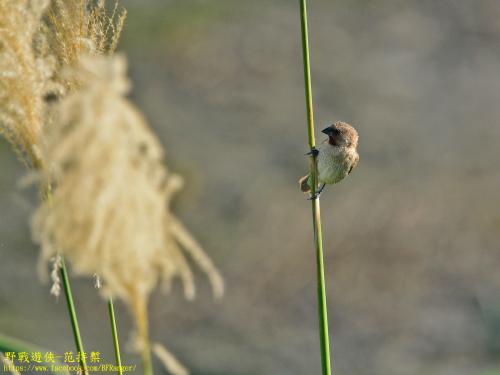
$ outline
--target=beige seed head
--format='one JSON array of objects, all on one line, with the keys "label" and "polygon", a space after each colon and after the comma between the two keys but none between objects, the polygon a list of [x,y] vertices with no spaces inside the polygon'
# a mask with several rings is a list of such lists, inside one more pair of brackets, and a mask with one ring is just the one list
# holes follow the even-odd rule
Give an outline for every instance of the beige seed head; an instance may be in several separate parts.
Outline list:
[{"label": "beige seed head", "polygon": [[71,91],[79,84],[78,77],[64,72],[67,67],[76,68],[80,63],[82,57],[88,55],[95,56],[113,53],[116,49],[126,16],[126,10],[119,7],[118,1],[115,1],[111,12],[108,12],[105,1],[74,0],[70,1],[62,0],[52,0],[44,28],[44,32],[47,36],[51,49],[55,55],[58,66],[56,80],[67,90]]},{"label": "beige seed head", "polygon": [[52,260],[52,268],[50,278],[51,276],[52,285],[50,290],[50,294],[55,296],[57,300],[58,299],[60,295],[61,287],[61,280],[59,274],[60,270],[62,266],[62,259],[61,257],[58,253]]},{"label": "beige seed head", "polygon": [[41,163],[39,149],[42,124],[46,121],[45,112],[44,96],[54,89],[51,79],[54,72],[54,61],[46,49],[42,48],[44,37],[39,33],[41,18],[48,5],[48,1],[24,0],[1,0],[0,6],[0,133],[10,142],[25,161],[35,166]]},{"label": "beige seed head", "polygon": [[82,59],[82,67],[75,73],[84,84],[60,103],[55,123],[46,132],[46,159],[50,161],[51,179],[54,183],[53,199],[42,203],[33,216],[33,237],[42,247],[42,261],[46,261],[56,254],[56,249],[61,249],[76,273],[91,276],[96,273],[102,278],[104,294],[111,293],[128,303],[135,317],[141,335],[147,330],[145,307],[150,293],[160,281],[168,288],[173,278],[179,276],[183,282],[186,298],[193,298],[195,291],[193,275],[185,253],[190,254],[192,259],[207,274],[215,295],[220,296],[223,292],[222,278],[210,259],[179,220],[170,212],[169,205],[172,198],[182,185],[182,178],[168,170],[163,163],[164,153],[159,142],[135,107],[123,97],[128,83],[125,73],[125,58],[89,57]]}]

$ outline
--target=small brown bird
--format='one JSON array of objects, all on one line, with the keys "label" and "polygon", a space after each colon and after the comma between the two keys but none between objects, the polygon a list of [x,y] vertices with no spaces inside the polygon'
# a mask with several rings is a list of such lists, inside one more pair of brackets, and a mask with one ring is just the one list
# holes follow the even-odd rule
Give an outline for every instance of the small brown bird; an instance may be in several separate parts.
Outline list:
[{"label": "small brown bird", "polygon": [[[339,121],[321,131],[329,137],[323,142],[318,149],[313,150],[307,154],[312,154],[316,156],[317,164],[317,183],[322,184],[320,188],[316,190],[316,196],[312,197],[313,199],[319,196],[323,190],[326,184],[334,184],[339,182],[349,174],[357,164],[359,160],[359,156],[357,151],[358,143],[358,133],[352,126],[344,122]],[[306,193],[311,191],[312,182],[309,174],[300,179],[299,183],[302,191]]]}]

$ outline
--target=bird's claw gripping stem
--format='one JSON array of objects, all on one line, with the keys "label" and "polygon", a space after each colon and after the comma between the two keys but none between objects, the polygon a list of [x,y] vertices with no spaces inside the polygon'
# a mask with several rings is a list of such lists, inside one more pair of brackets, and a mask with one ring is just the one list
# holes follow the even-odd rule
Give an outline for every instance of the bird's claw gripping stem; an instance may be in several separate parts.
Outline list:
[{"label": "bird's claw gripping stem", "polygon": [[320,197],[321,194],[324,189],[326,184],[324,182],[321,187],[319,189],[315,194],[308,198],[308,200],[314,200]]},{"label": "bird's claw gripping stem", "polygon": [[312,155],[313,157],[317,157],[319,153],[319,152],[316,148],[312,148],[311,151],[305,154],[305,155],[309,156],[307,155]]}]

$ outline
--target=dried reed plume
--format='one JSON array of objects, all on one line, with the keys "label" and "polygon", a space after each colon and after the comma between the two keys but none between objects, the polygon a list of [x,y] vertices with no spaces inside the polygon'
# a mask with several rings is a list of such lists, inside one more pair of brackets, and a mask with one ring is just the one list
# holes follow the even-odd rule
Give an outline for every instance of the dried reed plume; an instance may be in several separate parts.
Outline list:
[{"label": "dried reed plume", "polygon": [[56,0],[1,0],[0,8],[0,133],[13,145],[14,149],[26,163],[38,169],[42,167],[43,162],[40,158],[40,133],[43,125],[50,121],[50,108],[46,104],[45,98],[52,96],[60,97],[66,92],[76,87],[78,83],[75,76],[67,73],[70,67],[78,66],[81,56],[88,55],[98,55],[113,52],[116,48],[126,14],[124,9],[119,10],[117,1],[109,13],[105,5],[105,1],[75,0],[70,1]]},{"label": "dried reed plume", "polygon": [[40,21],[44,12],[48,5],[48,1],[22,0],[1,0],[0,6],[0,131],[24,160],[33,166],[40,164],[39,145],[42,126],[46,119],[44,98],[54,87],[51,82],[51,78],[54,72],[54,60],[48,53],[44,37],[40,32]]},{"label": "dried reed plume", "polygon": [[[190,300],[196,294],[193,275],[185,254],[189,255],[207,275],[216,297],[221,296],[224,288],[222,279],[212,262],[189,232],[169,210],[170,200],[183,184],[181,177],[168,171],[164,164],[162,147],[139,112],[123,97],[130,86],[125,74],[126,63],[124,57],[102,57],[115,51],[125,16],[125,10],[118,10],[117,1],[109,13],[103,0],[0,0],[0,131],[31,166],[43,171],[47,178],[43,185],[47,193],[33,217],[33,237],[42,245],[40,264],[44,269],[49,259],[55,259],[51,275],[53,283],[51,293],[58,295],[61,289],[59,269],[65,266],[59,254],[64,254],[77,274],[103,277],[102,294],[119,297],[128,305],[135,319],[139,338],[136,343],[147,357],[150,352],[147,315],[148,296],[160,281],[167,291],[174,277],[179,276],[183,283],[185,296]],[[156,345],[155,350],[171,368],[186,372],[167,351]]]},{"label": "dried reed plume", "polygon": [[174,277],[179,275],[183,282],[185,297],[194,298],[195,290],[192,272],[180,245],[206,273],[211,283],[215,297],[223,294],[223,281],[212,262],[182,224],[168,209],[173,196],[182,186],[182,177],[168,171],[162,162],[164,154],[161,145],[148,127],[143,117],[123,96],[130,87],[125,75],[125,58],[115,57],[84,57],[77,74],[82,87],[61,101],[55,122],[46,133],[46,159],[51,161],[51,178],[55,185],[51,202],[43,202],[33,217],[34,239],[42,245],[42,261],[47,261],[62,250],[76,273],[91,276],[96,273],[102,277],[104,294],[110,293],[126,302],[135,318],[142,347],[150,344],[147,340],[147,297],[160,280],[167,289]]},{"label": "dried reed plume", "polygon": [[77,76],[67,74],[64,68],[69,67],[75,68],[79,65],[82,56],[111,54],[115,51],[123,26],[127,11],[123,8],[118,9],[118,0],[114,4],[111,12],[108,11],[104,0],[93,1],[87,0],[53,0],[45,18],[44,30],[51,49],[54,53],[58,66],[55,79],[67,90],[73,89],[78,85]]}]

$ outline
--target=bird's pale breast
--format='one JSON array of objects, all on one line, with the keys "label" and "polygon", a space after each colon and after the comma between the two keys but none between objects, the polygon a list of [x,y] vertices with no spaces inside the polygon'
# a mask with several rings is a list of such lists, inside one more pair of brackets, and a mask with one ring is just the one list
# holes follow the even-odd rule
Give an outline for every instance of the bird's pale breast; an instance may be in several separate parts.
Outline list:
[{"label": "bird's pale breast", "polygon": [[357,153],[354,148],[338,147],[333,146],[327,143],[320,145],[317,162],[318,174],[318,179],[320,183],[334,184],[340,181],[348,175],[357,157]]}]

